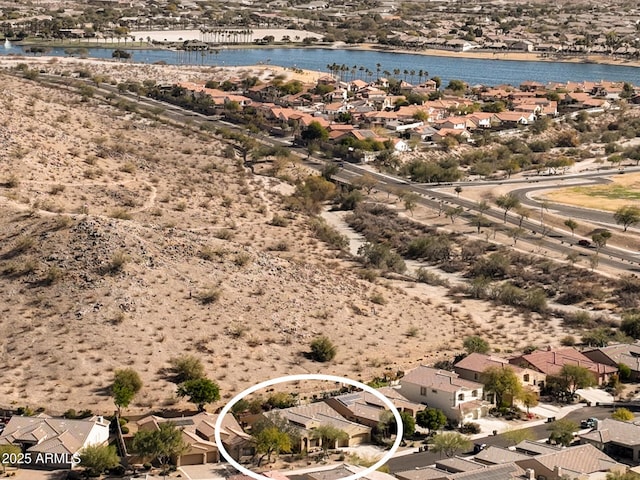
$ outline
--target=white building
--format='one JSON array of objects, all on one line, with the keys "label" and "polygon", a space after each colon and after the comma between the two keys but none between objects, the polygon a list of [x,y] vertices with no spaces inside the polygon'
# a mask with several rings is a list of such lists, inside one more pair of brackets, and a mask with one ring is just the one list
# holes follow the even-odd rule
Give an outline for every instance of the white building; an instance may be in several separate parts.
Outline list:
[{"label": "white building", "polygon": [[411,401],[425,404],[429,407],[441,409],[448,418],[462,422],[469,421],[485,416],[492,405],[483,400],[483,385],[479,383],[462,379],[456,373],[432,368],[424,366],[420,366],[407,373],[400,381],[401,388],[400,392]]}]

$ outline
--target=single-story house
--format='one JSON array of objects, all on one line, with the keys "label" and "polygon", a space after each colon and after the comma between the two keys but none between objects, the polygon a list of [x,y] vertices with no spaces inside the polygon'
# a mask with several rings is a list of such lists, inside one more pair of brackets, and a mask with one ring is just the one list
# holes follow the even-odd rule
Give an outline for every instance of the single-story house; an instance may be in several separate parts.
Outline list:
[{"label": "single-story house", "polygon": [[589,444],[604,452],[620,457],[624,457],[629,459],[636,463],[640,463],[640,425],[634,423],[615,420],[613,419],[605,419],[597,421],[596,428],[589,432],[579,435],[580,442],[584,444]]},{"label": "single-story house", "polygon": [[[371,427],[375,427],[379,422],[383,413],[389,411],[386,405],[377,397],[365,391],[359,391],[331,397],[325,400],[326,403],[348,420]],[[392,403],[399,411],[410,413],[414,418],[417,413],[425,408],[424,405],[412,402],[399,392],[398,388],[384,387],[377,390],[382,394],[389,399]]]},{"label": "single-story house", "polygon": [[556,480],[588,480],[592,478],[602,478],[605,472],[626,472],[627,466],[619,463],[592,445],[586,444],[561,449],[556,452],[538,455],[523,459],[516,460],[516,464],[525,470],[534,470],[537,479]]},{"label": "single-story house", "polygon": [[20,447],[23,453],[29,454],[31,462],[23,462],[22,468],[49,469],[71,469],[80,462],[78,456],[85,447],[90,446],[107,444],[109,437],[109,422],[100,415],[85,419],[78,419],[54,418],[44,414],[40,414],[32,417],[20,416],[13,416],[0,434],[0,445],[10,444]]},{"label": "single-story house", "polygon": [[[212,463],[220,461],[220,455],[214,436],[215,424],[219,415],[202,412],[194,416],[173,418],[165,418],[152,415],[143,418],[137,422],[139,431],[150,430],[158,430],[161,423],[171,423],[182,430],[182,437],[188,448],[176,461],[178,466]],[[255,452],[254,443],[251,436],[246,434],[232,415],[226,415],[222,423],[221,439],[225,448],[231,457],[238,460],[246,456],[252,456]]]},{"label": "single-story house", "polygon": [[280,418],[296,429],[300,437],[299,451],[308,451],[322,446],[322,439],[317,437],[314,433],[315,428],[326,425],[332,426],[346,433],[346,438],[337,440],[335,445],[329,447],[334,448],[354,446],[370,442],[371,436],[371,428],[348,420],[323,401],[309,404],[282,409],[275,409],[263,414],[266,419]]},{"label": "single-story house", "polygon": [[630,380],[635,381],[640,380],[640,342],[632,344],[617,344],[585,351],[581,352],[588,358],[595,362],[617,367],[620,363],[630,368],[631,374]]}]

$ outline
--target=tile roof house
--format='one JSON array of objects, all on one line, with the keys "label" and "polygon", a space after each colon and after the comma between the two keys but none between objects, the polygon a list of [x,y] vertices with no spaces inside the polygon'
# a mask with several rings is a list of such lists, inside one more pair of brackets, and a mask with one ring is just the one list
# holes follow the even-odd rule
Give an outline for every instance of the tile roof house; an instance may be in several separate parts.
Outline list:
[{"label": "tile roof house", "polygon": [[478,453],[474,457],[474,461],[487,465],[496,465],[514,462],[518,460],[526,459],[529,455],[506,448],[491,445]]},{"label": "tile roof house", "polygon": [[53,418],[44,414],[32,417],[12,416],[0,435],[0,444],[10,444],[19,446],[23,452],[30,454],[32,462],[24,467],[47,469],[67,469],[74,467],[73,455],[79,453],[84,448],[91,445],[102,445],[107,443],[109,438],[109,422],[100,416],[78,420],[59,418]]},{"label": "tile roof house", "polygon": [[[158,430],[161,423],[171,423],[182,430],[182,437],[188,448],[176,461],[178,466],[212,463],[220,461],[219,451],[215,442],[214,431],[218,415],[202,412],[196,415],[188,417],[166,418],[151,415],[143,418],[137,422],[139,431],[149,431]],[[250,435],[246,434],[232,415],[226,415],[222,423],[221,439],[228,453],[237,460],[244,456],[254,455],[254,448],[253,441]]]},{"label": "tile roof house", "polygon": [[[367,392],[359,391],[328,398],[325,402],[344,417],[349,420],[372,427],[375,427],[380,421],[380,417],[382,413],[389,411],[386,405],[377,397]],[[399,411],[410,413],[414,418],[418,411],[424,409],[424,405],[412,402],[402,395],[397,388],[384,387],[377,390],[390,400]]]},{"label": "tile roof house", "polygon": [[517,465],[526,470],[533,470],[538,478],[544,478],[548,480],[587,480],[591,478],[602,478],[602,474],[606,472],[625,472],[628,467],[619,463],[592,445],[586,444],[561,449],[556,452],[539,455],[515,461]]},{"label": "tile roof house", "polygon": [[[306,476],[311,480],[338,480],[358,473],[365,469],[364,467],[346,464],[343,464],[331,469],[325,469],[318,471],[306,473]],[[374,471],[362,477],[366,480],[396,480],[394,476],[380,471]]]},{"label": "tile roof house", "polygon": [[640,380],[640,341],[633,344],[620,344],[612,345],[581,352],[592,361],[616,367],[620,364],[623,364],[630,368],[631,372],[630,380],[635,381]]},{"label": "tile roof house", "polygon": [[399,480],[503,480],[526,479],[535,480],[535,477],[531,478],[522,468],[515,464],[509,463],[510,464],[492,465],[464,472],[452,473],[433,467],[418,468],[413,470],[394,473]]},{"label": "tile roof house", "polygon": [[431,407],[441,409],[448,418],[460,421],[477,419],[487,414],[491,404],[483,400],[483,384],[463,379],[456,373],[423,366],[419,366],[405,374],[400,381],[401,388],[400,392],[411,401],[425,404]]},{"label": "tile roof house", "polygon": [[533,369],[548,375],[558,375],[564,365],[578,365],[589,369],[592,373],[599,386],[608,381],[611,375],[617,372],[617,368],[604,364],[595,362],[575,349],[570,347],[543,351],[538,351],[510,359],[509,363],[525,368]]},{"label": "tile roof house", "polygon": [[596,428],[587,433],[578,435],[582,444],[590,444],[605,452],[628,458],[637,463],[640,463],[640,425],[611,419],[604,419],[597,422]]},{"label": "tile roof house", "polygon": [[331,448],[354,446],[369,442],[371,437],[371,428],[348,420],[323,401],[309,404],[282,409],[275,409],[263,414],[267,419],[271,419],[280,417],[297,430],[300,436],[300,451],[306,451],[322,446],[322,440],[314,435],[313,430],[320,426],[329,425],[343,431],[347,434],[347,438],[338,440]]},{"label": "tile roof house", "polygon": [[539,385],[544,383],[547,375],[534,369],[520,367],[509,363],[509,360],[495,356],[477,353],[471,353],[454,365],[454,371],[462,378],[469,380],[482,382],[482,375],[485,370],[491,367],[506,368],[511,368],[518,377],[522,385],[529,386],[536,390],[539,390]]}]

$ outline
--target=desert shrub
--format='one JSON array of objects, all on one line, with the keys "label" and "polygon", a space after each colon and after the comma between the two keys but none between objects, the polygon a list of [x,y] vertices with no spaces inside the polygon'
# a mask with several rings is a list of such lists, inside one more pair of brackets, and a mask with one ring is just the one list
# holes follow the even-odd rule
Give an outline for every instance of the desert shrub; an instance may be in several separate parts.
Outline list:
[{"label": "desert shrub", "polygon": [[245,252],[240,252],[235,256],[234,260],[234,264],[239,267],[246,266],[252,259],[251,255]]},{"label": "desert shrub", "polygon": [[566,346],[572,346],[576,345],[576,341],[575,337],[571,335],[567,335],[560,340],[561,345]]},{"label": "desert shrub", "polygon": [[221,290],[214,288],[209,288],[200,293],[199,298],[202,304],[206,305],[217,302],[221,296]]},{"label": "desert shrub", "polygon": [[495,252],[486,257],[479,258],[471,267],[471,276],[476,277],[481,276],[489,278],[501,278],[506,277],[510,269],[510,260],[508,256],[499,252]]},{"label": "desert shrub", "polygon": [[388,302],[387,301],[384,296],[380,293],[374,293],[370,298],[371,302],[372,302],[379,305],[384,305]]},{"label": "desert shrub", "polygon": [[389,271],[399,273],[403,273],[406,269],[406,265],[403,259],[397,253],[392,251],[388,246],[380,243],[371,243],[367,242],[358,249],[358,254],[361,261],[368,267],[372,267],[380,269],[384,271]]},{"label": "desert shrub", "polygon": [[109,215],[112,218],[123,220],[130,220],[132,217],[130,213],[126,210],[121,208],[116,208],[112,210],[111,211]]},{"label": "desert shrub", "polygon": [[224,228],[214,232],[214,236],[219,239],[226,240],[230,240],[234,237],[234,233],[231,229]]},{"label": "desert shrub", "polygon": [[271,225],[281,227],[285,227],[289,225],[289,221],[286,218],[279,215],[275,214],[270,222]]},{"label": "desert shrub", "polygon": [[205,374],[204,367],[201,361],[196,356],[186,354],[178,357],[171,358],[169,362],[170,366],[169,371],[173,376],[172,380],[176,383],[182,383],[189,380],[203,378]]},{"label": "desert shrub", "polygon": [[424,259],[428,261],[439,262],[448,260],[451,254],[451,242],[446,236],[425,236],[414,240],[409,243],[406,253],[407,257],[415,259],[420,258]]},{"label": "desert shrub", "polygon": [[269,250],[274,251],[279,251],[281,252],[288,251],[290,247],[288,242],[283,240],[284,241],[280,241],[273,245],[269,247]]},{"label": "desert shrub", "polygon": [[467,434],[478,434],[481,432],[481,428],[479,424],[472,422],[468,423],[466,423],[460,427],[460,433]]},{"label": "desert shrub", "polygon": [[323,362],[327,362],[333,359],[337,353],[337,349],[330,339],[325,336],[320,336],[312,341],[310,344],[311,351],[310,356],[314,361]]},{"label": "desert shrub", "polygon": [[107,269],[108,273],[114,274],[120,272],[130,260],[130,258],[123,250],[119,250],[114,253],[109,262]]},{"label": "desert shrub", "polygon": [[435,273],[428,270],[420,266],[416,272],[416,278],[418,282],[423,283],[434,286],[448,286],[449,284],[448,280]]},{"label": "desert shrub", "polygon": [[328,244],[330,248],[341,250],[347,249],[349,242],[348,238],[340,233],[334,228],[328,224],[321,218],[317,217],[314,217],[309,220],[309,225],[311,230],[318,239]]}]

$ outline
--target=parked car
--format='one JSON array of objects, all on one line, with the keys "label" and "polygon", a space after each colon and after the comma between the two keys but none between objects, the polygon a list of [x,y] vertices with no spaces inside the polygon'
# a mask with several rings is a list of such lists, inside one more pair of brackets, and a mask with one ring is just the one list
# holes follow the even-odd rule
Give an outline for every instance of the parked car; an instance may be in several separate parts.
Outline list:
[{"label": "parked car", "polygon": [[580,427],[584,429],[585,428],[595,428],[597,424],[598,419],[596,418],[586,418],[588,419],[583,419],[580,423]]}]

